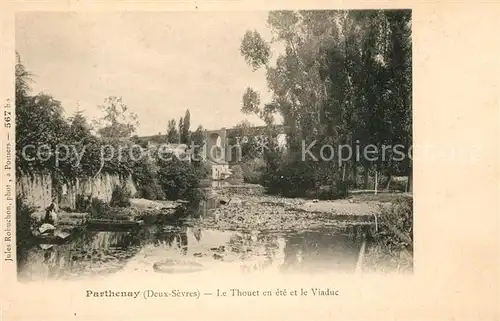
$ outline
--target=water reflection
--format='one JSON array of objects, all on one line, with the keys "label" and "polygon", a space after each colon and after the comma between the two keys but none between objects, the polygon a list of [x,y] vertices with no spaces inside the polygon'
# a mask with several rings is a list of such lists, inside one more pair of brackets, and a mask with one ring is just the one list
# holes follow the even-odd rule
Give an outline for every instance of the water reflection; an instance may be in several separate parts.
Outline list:
[{"label": "water reflection", "polygon": [[361,240],[352,235],[329,231],[306,231],[308,232],[296,233],[288,236],[284,252],[285,257],[282,270],[298,269],[311,272],[325,270],[333,270],[341,272],[345,272],[352,271],[355,267],[357,261]]},{"label": "water reflection", "polygon": [[78,236],[73,242],[61,245],[52,245],[42,244],[36,245],[27,251],[25,258],[20,264],[19,275],[21,279],[69,278],[92,275],[100,275],[115,272],[124,266],[125,262],[139,251],[140,247],[140,240],[137,236],[137,234],[125,232],[103,232],[87,231]]},{"label": "water reflection", "polygon": [[275,269],[285,272],[296,271],[318,272],[323,271],[354,271],[361,242],[357,227],[350,230],[328,229],[288,233],[265,233],[257,231],[238,232],[234,231],[221,231],[205,229],[195,226],[183,225],[151,224],[136,232],[109,232],[85,231],[71,243],[62,245],[37,245],[30,249],[20,267],[20,278],[27,279],[61,278],[65,279],[113,273],[122,270],[133,272],[153,272],[152,267],[154,263],[167,259],[181,259],[199,262],[208,268],[231,267],[244,271]]}]

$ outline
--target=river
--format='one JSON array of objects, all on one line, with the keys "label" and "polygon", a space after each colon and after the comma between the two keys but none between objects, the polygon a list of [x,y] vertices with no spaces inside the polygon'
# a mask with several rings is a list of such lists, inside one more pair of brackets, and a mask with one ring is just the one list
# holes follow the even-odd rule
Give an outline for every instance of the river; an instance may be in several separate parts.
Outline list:
[{"label": "river", "polygon": [[334,272],[349,273],[354,272],[362,243],[362,226],[338,227],[331,226],[319,228],[274,232],[254,230],[245,230],[233,231],[202,227],[199,223],[207,213],[205,209],[200,218],[192,219],[188,218],[177,222],[151,222],[134,231],[109,231],[85,229],[69,243],[60,245],[52,245],[37,244],[27,251],[25,260],[19,267],[19,280],[36,281],[51,279],[81,279],[105,276],[118,273],[181,273],[174,266],[192,266],[183,272],[194,272],[203,270],[236,271],[251,273],[258,271],[271,270],[287,273],[311,273]]}]

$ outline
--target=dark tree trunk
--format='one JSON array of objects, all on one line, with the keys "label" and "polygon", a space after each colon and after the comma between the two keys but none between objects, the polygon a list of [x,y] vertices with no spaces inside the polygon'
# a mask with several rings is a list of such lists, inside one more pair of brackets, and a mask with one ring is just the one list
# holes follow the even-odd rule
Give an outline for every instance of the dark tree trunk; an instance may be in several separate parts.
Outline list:
[{"label": "dark tree trunk", "polygon": [[357,175],[358,177],[357,169],[357,165],[356,161],[353,161],[352,170],[353,188],[357,188]]},{"label": "dark tree trunk", "polygon": [[365,190],[368,189],[369,177],[369,172],[370,166],[367,162],[365,165],[364,163],[364,187],[363,187]]},{"label": "dark tree trunk", "polygon": [[409,165],[408,170],[408,179],[407,183],[406,192],[412,192],[412,180],[413,172],[412,167],[413,166]]}]

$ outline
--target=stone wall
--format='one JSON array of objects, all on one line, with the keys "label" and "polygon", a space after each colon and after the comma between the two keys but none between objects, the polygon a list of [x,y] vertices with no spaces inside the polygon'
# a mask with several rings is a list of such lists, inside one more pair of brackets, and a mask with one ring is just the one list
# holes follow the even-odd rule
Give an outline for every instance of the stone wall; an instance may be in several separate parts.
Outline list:
[{"label": "stone wall", "polygon": [[16,195],[19,195],[25,198],[26,202],[31,205],[39,207],[43,209],[48,206],[52,200],[52,181],[50,175],[34,175],[33,177],[25,176],[17,177],[16,182]]},{"label": "stone wall", "polygon": [[[76,203],[77,195],[96,197],[107,202],[111,199],[112,192],[115,187],[124,184],[130,190],[133,196],[137,191],[136,187],[131,178],[122,178],[117,175],[102,174],[95,178],[84,180],[76,180],[72,185],[65,184],[61,186],[54,186],[50,176],[46,176],[34,175],[33,177],[23,176],[18,178],[16,184],[16,194],[24,197],[28,203],[42,209],[48,206],[55,196],[59,206],[58,207],[76,209]],[[54,193],[57,189],[60,193]]]}]

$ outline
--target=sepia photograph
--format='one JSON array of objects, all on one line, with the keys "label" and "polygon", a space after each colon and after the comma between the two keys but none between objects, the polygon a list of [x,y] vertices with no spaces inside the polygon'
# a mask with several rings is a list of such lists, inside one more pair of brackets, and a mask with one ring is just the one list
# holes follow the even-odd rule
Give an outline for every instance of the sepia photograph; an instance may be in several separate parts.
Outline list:
[{"label": "sepia photograph", "polygon": [[[15,19],[15,203],[17,273],[19,281],[86,280],[115,276],[140,278],[152,274],[180,274],[219,271],[257,275],[267,271],[296,275],[322,275],[328,273],[352,275],[414,275],[413,211],[412,10],[400,9],[351,10],[204,11],[160,12],[133,11],[17,12]],[[131,292],[95,292],[89,288],[86,296],[135,295]]]}]

